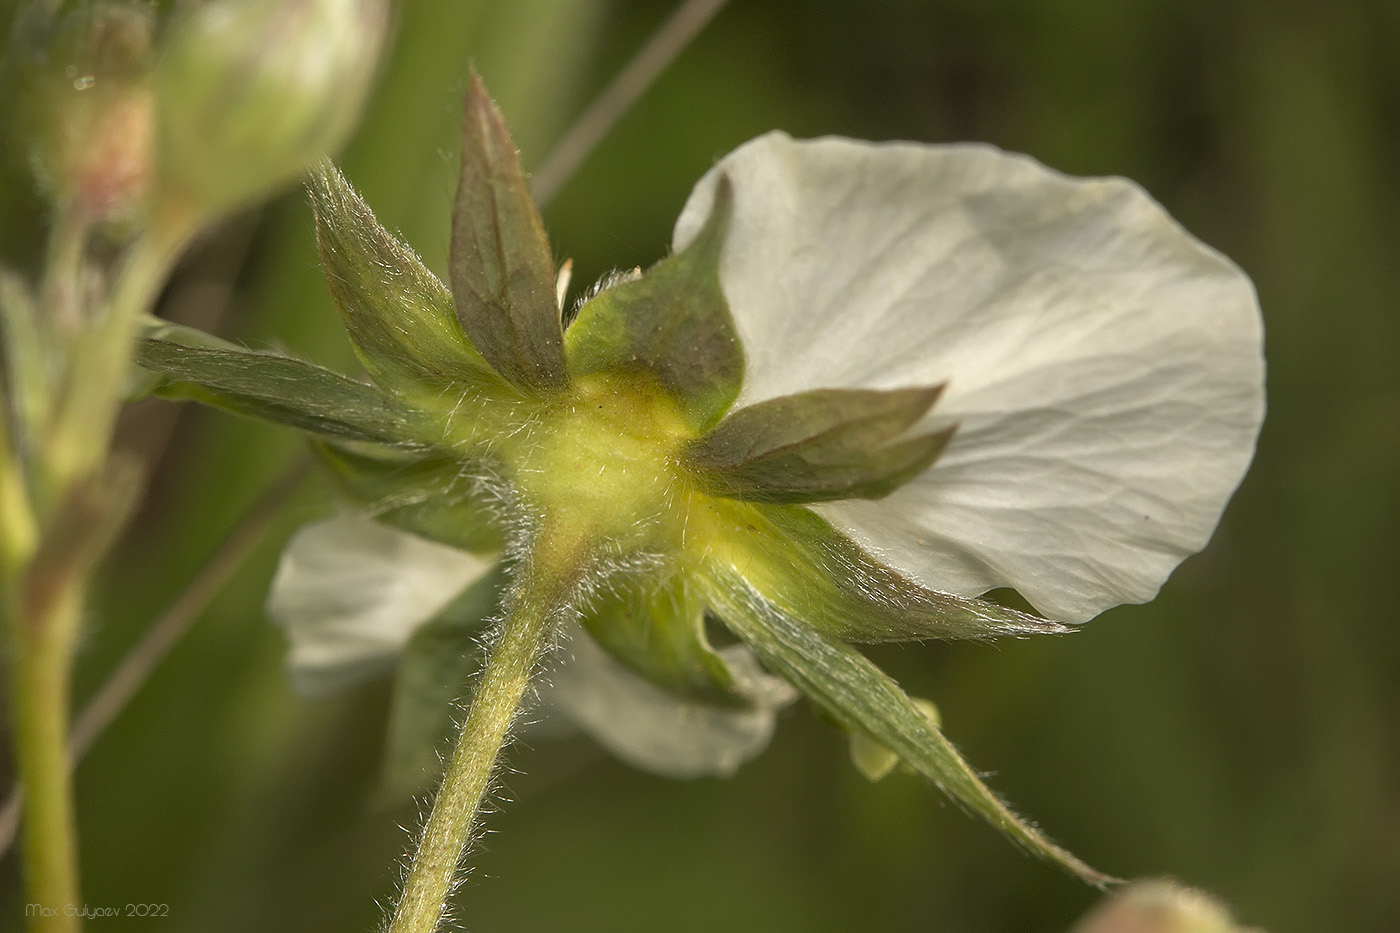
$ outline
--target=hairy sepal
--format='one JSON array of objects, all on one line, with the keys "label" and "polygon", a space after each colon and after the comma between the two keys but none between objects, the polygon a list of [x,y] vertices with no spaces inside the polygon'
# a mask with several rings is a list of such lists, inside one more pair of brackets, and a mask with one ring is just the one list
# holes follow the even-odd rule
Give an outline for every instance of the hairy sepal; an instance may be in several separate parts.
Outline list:
[{"label": "hairy sepal", "polygon": [[434,391],[447,384],[470,383],[487,390],[500,385],[500,379],[467,339],[456,316],[451,293],[423,264],[416,253],[380,224],[366,203],[328,159],[314,164],[307,184],[316,221],[318,249],[333,301],[342,318],[360,360],[376,383],[391,393],[424,386]]},{"label": "hairy sepal", "polygon": [[702,487],[712,495],[769,503],[802,503],[854,498],[880,499],[931,466],[952,436],[954,428],[910,438],[900,438],[934,405],[942,386],[893,390],[823,389],[768,400],[733,412],[711,432],[687,445],[684,460]]},{"label": "hairy sepal", "polygon": [[753,587],[784,612],[833,637],[846,641],[869,643],[931,639],[968,639],[1062,633],[1073,630],[1062,624],[981,599],[963,597],[922,587],[886,566],[811,510],[797,506],[776,506],[734,502],[721,504],[713,513],[718,520],[700,560],[710,567],[718,560],[732,568],[741,568]]},{"label": "hairy sepal", "polygon": [[653,574],[636,579],[621,579],[595,596],[580,620],[589,633],[612,656],[659,687],[684,696],[725,705],[746,705],[747,699],[736,689],[735,676],[705,636],[705,607],[697,592],[680,576],[660,580]]},{"label": "hairy sepal", "polygon": [[727,180],[721,177],[711,215],[698,235],[685,249],[658,262],[643,275],[604,289],[582,308],[569,329],[565,345],[571,374],[577,378],[598,372],[644,373],[672,397],[692,430],[703,430],[719,419],[738,395],[743,377],[744,357],[719,280],[719,260],[732,210],[732,192]]},{"label": "hairy sepal", "polygon": [[752,648],[767,667],[787,679],[819,709],[849,731],[859,733],[896,753],[902,760],[969,811],[981,817],[1029,851],[1056,864],[1090,884],[1101,887],[1113,880],[1049,840],[1034,826],[1017,816],[991,791],[918,705],[890,678],[855,649],[788,616],[747,585],[740,575],[727,569],[719,573],[719,583],[707,594],[729,627]]},{"label": "hairy sepal", "polygon": [[527,187],[516,149],[503,119],[477,75],[473,74],[465,103],[459,183],[454,207],[449,265],[450,281],[457,316],[470,342],[502,377],[513,385],[531,392],[562,387],[568,382],[563,353],[561,313],[557,302],[555,269],[543,223]]},{"label": "hairy sepal", "polygon": [[374,387],[350,379],[326,369],[283,355],[225,348],[189,346],[161,339],[145,338],[138,345],[137,363],[167,378],[155,391],[163,397],[195,400],[245,416],[293,427],[314,435],[400,446],[418,446],[429,430],[418,415]]}]

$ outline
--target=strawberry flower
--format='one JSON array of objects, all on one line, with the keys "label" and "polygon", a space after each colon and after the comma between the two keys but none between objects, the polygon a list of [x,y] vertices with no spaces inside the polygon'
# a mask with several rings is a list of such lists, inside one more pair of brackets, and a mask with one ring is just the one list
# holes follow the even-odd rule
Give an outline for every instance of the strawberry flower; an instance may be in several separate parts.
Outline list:
[{"label": "strawberry flower", "polygon": [[[1262,330],[1252,284],[1230,261],[1192,238],[1139,188],[1121,179],[1073,179],[994,148],[759,137],[724,158],[697,184],[676,225],[671,257],[595,290],[563,327],[551,251],[501,117],[476,81],[469,95],[447,286],[383,227],[335,169],[322,165],[310,185],[331,293],[374,386],[281,356],[148,339],[142,360],[168,378],[165,390],[308,431],[349,499],[364,511],[304,529],[290,544],[273,586],[269,612],[289,632],[294,676],[314,690],[399,659],[393,746],[420,763],[451,718],[451,700],[482,672],[405,894],[405,905],[440,901],[452,877],[423,875],[457,863],[496,753],[540,665],[539,697],[633,764],[678,776],[729,772],[764,747],[779,709],[799,693],[852,736],[888,751],[1020,843],[1096,884],[1106,879],[1011,813],[948,742],[935,721],[855,647],[864,642],[1058,633],[1116,604],[1149,600],[1180,561],[1204,546],[1249,462],[1263,415]],[[1040,614],[1024,613],[980,597],[1001,586],[1016,589]]]}]

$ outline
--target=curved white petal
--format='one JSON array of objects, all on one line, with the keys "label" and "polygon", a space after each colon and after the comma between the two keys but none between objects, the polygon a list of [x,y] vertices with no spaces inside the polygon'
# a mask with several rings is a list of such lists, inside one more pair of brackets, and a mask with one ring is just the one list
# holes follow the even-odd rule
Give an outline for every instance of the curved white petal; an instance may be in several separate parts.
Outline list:
[{"label": "curved white petal", "polygon": [[1263,411],[1262,325],[1251,282],[1231,262],[1186,234],[1137,185],[1121,179],[1072,179],[1029,159],[980,145],[868,144],[833,138],[804,142],[769,133],[728,155],[698,184],[676,225],[675,246],[687,243],[707,215],[719,171],[735,183],[735,215],[721,265],[722,280],[748,361],[740,405],[819,387],[888,388],[946,382],[947,389],[921,429],[958,422],[958,432],[935,467],[882,501],[840,501],[816,509],[888,563],[926,586],[967,596],[1012,585],[1046,615],[1077,622],[1119,603],[1149,600],[1179,561],[1203,547],[1251,458]]},{"label": "curved white petal", "polygon": [[387,667],[415,631],[494,565],[494,559],[482,558],[393,529],[354,513],[347,513],[305,526],[294,534],[281,558],[267,601],[267,615],[286,631],[290,644],[288,663],[295,688],[308,695],[323,695]]},{"label": "curved white petal", "polygon": [[686,699],[659,688],[613,659],[584,632],[574,627],[563,649],[564,658],[539,690],[541,700],[578,725],[615,756],[639,768],[673,778],[691,778],[710,775],[728,776],[766,747],[774,729],[777,710],[795,699],[796,693],[787,682],[763,672],[747,648],[736,644],[719,650],[738,681],[740,690],[754,702],[751,709],[729,709]]}]

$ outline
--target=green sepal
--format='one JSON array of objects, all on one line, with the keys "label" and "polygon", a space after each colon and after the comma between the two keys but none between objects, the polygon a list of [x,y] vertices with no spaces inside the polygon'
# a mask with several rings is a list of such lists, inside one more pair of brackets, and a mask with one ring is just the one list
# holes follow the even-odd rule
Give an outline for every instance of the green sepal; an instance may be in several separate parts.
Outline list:
[{"label": "green sepal", "polygon": [[721,176],[710,216],[694,240],[683,250],[658,262],[642,276],[604,290],[581,309],[565,337],[570,373],[576,377],[602,371],[643,372],[651,375],[675,400],[693,430],[703,430],[720,418],[740,392],[744,368],[743,352],[719,281],[719,262],[732,211],[732,188],[727,176]]},{"label": "green sepal", "polygon": [[591,604],[580,620],[591,636],[616,659],[661,688],[677,694],[726,705],[748,705],[748,699],[735,688],[735,676],[708,641],[705,631],[705,608],[697,593],[680,576],[664,582],[644,581],[639,585],[606,592]]},{"label": "green sepal", "polygon": [[1103,887],[1114,879],[1094,869],[1041,834],[1035,827],[1015,815],[985,784],[917,704],[893,680],[853,648],[786,615],[745,584],[739,573],[723,573],[708,595],[730,629],[744,639],[768,668],[784,677],[823,712],[849,731],[860,733],[897,754],[906,763],[965,808],[984,819],[1027,850],[1058,865],[1092,885]]},{"label": "green sepal", "polygon": [[393,448],[355,449],[343,444],[320,442],[314,446],[347,498],[368,512],[375,520],[434,541],[474,553],[498,552],[504,545],[503,536],[479,498],[477,477],[466,462],[439,456],[408,453]]},{"label": "green sepal", "polygon": [[317,226],[317,245],[333,301],[343,320],[359,358],[374,381],[389,392],[399,392],[406,382],[436,390],[445,384],[466,382],[488,387],[501,384],[498,376],[468,341],[457,318],[450,291],[425,267],[415,252],[383,227],[365,202],[330,161],[323,159],[313,165],[307,182]]},{"label": "green sepal", "polygon": [[929,467],[945,447],[955,429],[895,440],[923,417],[937,399],[942,386],[893,390],[822,389],[767,400],[735,411],[709,433],[685,446],[684,459],[703,489],[715,496],[771,503],[801,503],[853,498],[880,499]]},{"label": "green sepal", "polygon": [[727,506],[732,566],[742,566],[753,586],[783,611],[838,639],[869,643],[931,639],[960,639],[1067,633],[1073,628],[985,600],[935,591],[915,583],[878,560],[820,516],[803,507],[733,503]]},{"label": "green sepal", "polygon": [[451,289],[460,323],[471,343],[504,379],[525,390],[555,389],[568,383],[563,354],[561,315],[556,296],[554,263],[540,216],[527,186],[516,149],[502,116],[489,97],[478,75],[473,74],[466,97],[459,182],[453,213],[449,266]]},{"label": "green sepal", "polygon": [[500,566],[472,584],[411,638],[398,661],[390,711],[383,780],[386,791],[397,796],[408,796],[422,791],[440,775],[445,755],[450,752],[457,718],[463,715],[472,677],[482,668],[483,652],[480,639],[487,621],[498,612],[506,578]]},{"label": "green sepal", "polygon": [[145,338],[138,344],[137,363],[169,379],[155,393],[167,398],[194,400],[256,419],[277,423],[318,435],[386,444],[415,446],[428,429],[418,423],[420,417],[374,387],[350,379],[326,369],[293,358],[270,353],[184,345],[161,339]]}]

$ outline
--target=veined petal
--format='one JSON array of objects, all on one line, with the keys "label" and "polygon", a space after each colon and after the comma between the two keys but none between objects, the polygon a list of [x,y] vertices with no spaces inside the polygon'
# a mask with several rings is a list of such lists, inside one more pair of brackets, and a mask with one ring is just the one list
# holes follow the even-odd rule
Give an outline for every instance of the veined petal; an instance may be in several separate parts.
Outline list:
[{"label": "veined petal", "polygon": [[776,711],[794,700],[797,694],[786,681],[763,672],[749,650],[741,645],[731,645],[717,651],[736,678],[736,689],[749,697],[753,705],[748,709],[708,704],[665,691],[617,662],[580,629],[573,628],[559,663],[539,690],[542,703],[557,709],[617,757],[641,769],[674,778],[728,776],[767,746],[775,726]]},{"label": "veined petal", "polygon": [[947,382],[944,394],[918,431],[958,425],[935,466],[881,501],[846,500],[814,509],[895,569],[931,588],[966,596],[1012,585],[1047,616],[1082,621],[1115,604],[1149,600],[1179,561],[1203,547],[1249,462],[1263,414],[1262,326],[1253,287],[1237,266],[1189,236],[1137,186],[1123,179],[1072,179],[1031,160],[981,145],[868,144],[833,138],[802,142],[770,133],[729,154],[698,184],[676,225],[675,248],[683,247],[707,215],[715,181],[722,171],[735,185],[734,215],[720,274],[748,362],[738,406],[820,388],[899,388]]},{"label": "veined petal", "polygon": [[267,615],[286,631],[290,643],[289,666],[295,687],[307,695],[324,695],[389,666],[417,628],[444,608],[450,601],[494,566],[495,559],[479,557],[390,528],[355,513],[347,513],[305,526],[293,536],[283,554],[270,588]]}]

